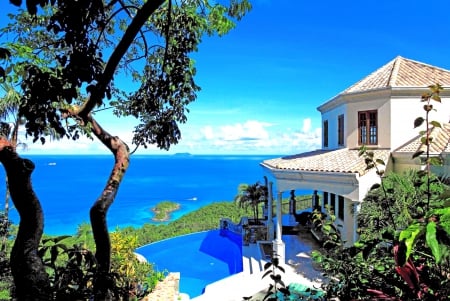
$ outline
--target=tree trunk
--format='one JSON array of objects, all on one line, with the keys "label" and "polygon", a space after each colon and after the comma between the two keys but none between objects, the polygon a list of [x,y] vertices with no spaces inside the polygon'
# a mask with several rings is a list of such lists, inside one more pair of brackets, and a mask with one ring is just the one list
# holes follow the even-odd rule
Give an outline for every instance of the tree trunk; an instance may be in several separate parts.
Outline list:
[{"label": "tree trunk", "polygon": [[111,243],[106,219],[108,210],[115,198],[120,184],[129,165],[129,149],[127,145],[116,136],[112,136],[103,129],[90,115],[83,121],[92,123],[92,130],[94,134],[113,154],[115,158],[115,163],[106,185],[101,195],[90,209],[90,217],[93,234],[96,246],[96,256],[98,267],[94,285],[95,297],[96,300],[107,300],[112,298],[112,294],[111,290],[114,286],[114,282],[110,274],[111,258]]},{"label": "tree trunk", "polygon": [[4,166],[8,180],[11,198],[19,214],[20,218],[19,229],[17,235],[11,254],[10,262],[12,274],[14,279],[16,296],[18,301],[29,300],[50,300],[50,282],[43,263],[37,253],[39,244],[43,233],[43,212],[39,201],[33,190],[31,183],[31,174],[34,169],[34,164],[30,160],[20,158],[9,142],[5,138],[0,138],[0,161]]}]

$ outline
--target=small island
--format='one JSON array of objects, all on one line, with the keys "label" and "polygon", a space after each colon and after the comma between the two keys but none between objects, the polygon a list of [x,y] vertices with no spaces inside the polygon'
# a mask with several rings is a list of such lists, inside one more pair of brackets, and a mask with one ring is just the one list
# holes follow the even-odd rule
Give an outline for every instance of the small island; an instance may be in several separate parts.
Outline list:
[{"label": "small island", "polygon": [[151,209],[154,213],[154,217],[151,219],[154,221],[161,222],[168,221],[170,218],[170,214],[175,211],[181,208],[179,203],[177,203],[169,201],[163,201],[159,203],[156,206]]},{"label": "small island", "polygon": [[173,156],[180,157],[191,157],[192,155],[191,153],[187,152],[181,152],[173,154]]}]

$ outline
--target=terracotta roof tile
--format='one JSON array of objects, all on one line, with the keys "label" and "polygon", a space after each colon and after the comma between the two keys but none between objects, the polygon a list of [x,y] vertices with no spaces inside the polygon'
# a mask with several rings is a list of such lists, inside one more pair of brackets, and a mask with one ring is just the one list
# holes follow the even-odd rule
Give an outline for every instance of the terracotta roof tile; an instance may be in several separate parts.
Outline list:
[{"label": "terracotta roof tile", "polygon": [[430,85],[438,83],[444,86],[450,86],[450,71],[423,63],[415,61],[398,56],[393,60],[345,90],[341,94],[345,94],[396,87],[427,87]]},{"label": "terracotta roof tile", "polygon": [[[263,161],[264,165],[271,169],[301,171],[327,172],[346,173],[358,173],[359,175],[363,175],[367,172],[364,157],[359,157],[359,150],[355,149],[346,149],[330,150],[318,150],[295,155],[272,159]],[[376,159],[380,159],[387,163],[390,154],[389,150],[373,150]]]},{"label": "terracotta roof tile", "polygon": [[[430,154],[440,154],[444,152],[450,152],[450,123],[445,123],[441,124],[442,128],[436,127],[432,128],[430,136],[433,138],[432,142],[430,146]],[[420,150],[422,151],[426,151],[426,146],[421,141],[422,136],[419,135],[417,136],[394,151],[394,153],[414,153]]]}]

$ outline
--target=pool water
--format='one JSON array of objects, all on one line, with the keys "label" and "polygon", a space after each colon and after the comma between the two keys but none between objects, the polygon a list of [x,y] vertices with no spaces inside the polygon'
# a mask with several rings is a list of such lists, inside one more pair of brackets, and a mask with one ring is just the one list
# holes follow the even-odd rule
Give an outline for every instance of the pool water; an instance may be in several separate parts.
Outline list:
[{"label": "pool water", "polygon": [[201,295],[207,285],[231,275],[241,272],[243,270],[242,259],[242,241],[241,236],[227,230],[211,230],[177,237],[149,244],[139,248],[135,252],[144,256],[148,262],[153,263],[156,270],[161,271],[176,272],[180,272],[180,292],[188,294],[192,298]]}]

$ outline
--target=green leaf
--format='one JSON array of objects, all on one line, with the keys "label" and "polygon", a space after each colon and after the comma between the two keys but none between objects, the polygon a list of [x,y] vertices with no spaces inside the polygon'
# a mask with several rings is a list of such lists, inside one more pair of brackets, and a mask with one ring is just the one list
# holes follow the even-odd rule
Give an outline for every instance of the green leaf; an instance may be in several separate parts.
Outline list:
[{"label": "green leaf", "polygon": [[414,128],[416,128],[422,125],[424,121],[424,118],[423,117],[419,117],[415,119],[414,124]]},{"label": "green leaf", "polygon": [[361,156],[365,154],[363,153],[365,153],[367,149],[365,145],[362,145],[359,150],[359,151],[358,155]]},{"label": "green leaf", "polygon": [[0,59],[7,59],[11,56],[11,52],[8,49],[0,47]]},{"label": "green leaf", "polygon": [[412,159],[416,158],[420,156],[425,152],[421,150],[420,150],[416,152],[412,155]]},{"label": "green leaf", "polygon": [[267,262],[264,266],[264,270],[270,269],[269,268],[273,265],[272,264],[271,262]]},{"label": "green leaf", "polygon": [[432,121],[429,123],[435,127],[442,128],[441,123],[440,123],[437,121]]},{"label": "green leaf", "polygon": [[428,137],[428,139],[425,135],[423,138],[422,136],[420,140],[421,142],[421,143],[425,145],[429,145],[431,141],[431,137]]},{"label": "green leaf", "polygon": [[441,259],[441,253],[439,244],[436,237],[436,226],[435,222],[429,222],[426,227],[426,240],[427,244],[430,248],[435,259],[437,263],[439,263]]},{"label": "green leaf", "polygon": [[405,259],[406,261],[409,257],[418,237],[420,236],[423,231],[423,226],[417,223],[411,225],[400,233],[399,240],[400,241],[404,241],[404,243],[406,247],[406,255]]},{"label": "green leaf", "polygon": [[429,93],[423,93],[421,97],[421,101],[423,102],[428,101],[428,100],[431,96],[431,94]]},{"label": "green leaf", "polygon": [[385,162],[384,161],[380,159],[376,159],[376,163],[380,164],[381,165],[385,166]]},{"label": "green leaf", "polygon": [[435,215],[439,216],[439,224],[440,228],[444,230],[447,234],[448,235],[450,235],[450,207],[444,207],[446,208],[442,208],[434,210],[430,212],[430,215]]},{"label": "green leaf", "polygon": [[441,166],[443,164],[443,160],[439,157],[432,157],[429,159],[429,163],[434,166]]},{"label": "green leaf", "polygon": [[72,236],[68,235],[60,235],[62,236],[58,236],[54,238],[53,239],[54,243],[57,243],[67,238],[69,238]]},{"label": "green leaf", "polygon": [[441,102],[441,98],[440,98],[439,94],[433,94],[432,99],[435,101],[440,103]]},{"label": "green leaf", "polygon": [[381,185],[379,183],[375,183],[375,184],[371,186],[370,190],[373,190],[378,189]]}]

